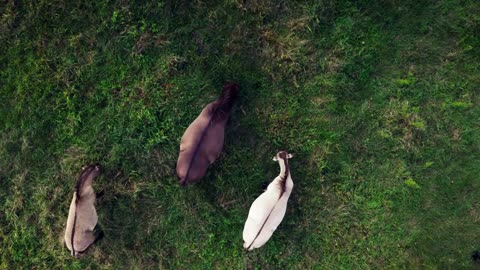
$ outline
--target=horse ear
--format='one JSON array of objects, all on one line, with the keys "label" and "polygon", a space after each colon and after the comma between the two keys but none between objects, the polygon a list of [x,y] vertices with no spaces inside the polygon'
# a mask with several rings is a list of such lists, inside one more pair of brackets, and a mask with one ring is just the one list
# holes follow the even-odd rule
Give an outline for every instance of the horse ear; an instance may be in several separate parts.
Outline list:
[{"label": "horse ear", "polygon": [[274,156],[273,159],[273,161],[278,161],[278,160],[277,156]]},{"label": "horse ear", "polygon": [[288,154],[287,157],[289,159],[293,157],[293,154]]}]

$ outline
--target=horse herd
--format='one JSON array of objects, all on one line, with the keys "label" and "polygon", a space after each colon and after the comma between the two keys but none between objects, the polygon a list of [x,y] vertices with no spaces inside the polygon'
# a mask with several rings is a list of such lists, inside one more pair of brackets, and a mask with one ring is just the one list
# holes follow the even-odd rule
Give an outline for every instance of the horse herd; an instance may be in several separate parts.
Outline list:
[{"label": "horse herd", "polygon": [[[222,93],[218,99],[207,105],[193,122],[189,126],[182,137],[176,171],[179,182],[182,186],[199,181],[206,173],[207,169],[218,157],[223,149],[225,128],[240,86],[234,83],[228,83],[223,86]],[[244,248],[249,251],[262,246],[268,241],[282,220],[285,214],[288,200],[293,188],[293,183],[290,173],[288,160],[293,156],[285,151],[279,151],[273,159],[279,163],[280,171],[279,175],[269,184],[267,188],[252,204],[243,231]],[[95,202],[98,195],[93,188],[93,181],[100,173],[100,166],[98,163],[84,167],[77,181],[69,210],[64,239],[66,246],[74,257],[80,257],[99,239],[104,235],[96,227],[98,219],[95,207]]]}]

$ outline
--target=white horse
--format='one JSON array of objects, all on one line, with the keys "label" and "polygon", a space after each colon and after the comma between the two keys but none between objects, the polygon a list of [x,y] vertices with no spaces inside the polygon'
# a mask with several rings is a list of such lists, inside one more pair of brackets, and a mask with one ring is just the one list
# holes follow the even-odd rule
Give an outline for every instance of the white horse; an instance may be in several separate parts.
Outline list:
[{"label": "white horse", "polygon": [[259,196],[253,203],[249,211],[249,213],[243,232],[244,248],[249,251],[262,246],[267,242],[283,219],[286,212],[288,199],[293,189],[293,183],[290,172],[288,160],[294,156],[284,151],[280,151],[273,159],[274,161],[278,161],[280,166],[280,173],[268,186],[264,193]]}]

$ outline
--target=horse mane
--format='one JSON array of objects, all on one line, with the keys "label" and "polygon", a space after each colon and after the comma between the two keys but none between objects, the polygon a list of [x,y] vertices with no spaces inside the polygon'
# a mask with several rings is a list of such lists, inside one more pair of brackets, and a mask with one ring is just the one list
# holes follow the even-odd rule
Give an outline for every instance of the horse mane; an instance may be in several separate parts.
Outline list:
[{"label": "horse mane", "polygon": [[289,171],[289,167],[287,155],[287,152],[283,151],[282,150],[279,154],[279,158],[283,160],[285,163],[285,171],[284,175],[280,176],[280,183],[281,193],[280,197],[282,196],[286,189],[286,180],[290,173]]},{"label": "horse mane", "polygon": [[237,96],[237,94],[240,88],[238,84],[230,82],[225,84],[224,84],[222,92],[220,96],[212,105],[210,109],[210,113],[212,114],[212,121],[215,122],[225,119],[228,115],[230,111]]},{"label": "horse mane", "polygon": [[77,200],[81,199],[81,192],[80,192],[83,187],[83,185],[85,181],[89,176],[93,169],[96,169],[94,168],[100,165],[97,163],[98,164],[90,165],[84,169],[83,170],[77,180],[75,185],[75,189],[74,191],[76,192]]}]

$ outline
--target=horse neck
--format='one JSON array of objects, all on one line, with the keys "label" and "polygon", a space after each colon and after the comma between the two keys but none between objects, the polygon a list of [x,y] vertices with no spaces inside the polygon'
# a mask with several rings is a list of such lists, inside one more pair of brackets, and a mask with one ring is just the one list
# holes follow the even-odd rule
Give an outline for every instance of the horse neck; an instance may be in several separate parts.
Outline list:
[{"label": "horse neck", "polygon": [[288,159],[280,159],[278,160],[280,168],[280,174],[278,174],[282,177],[288,177],[289,173]]}]

